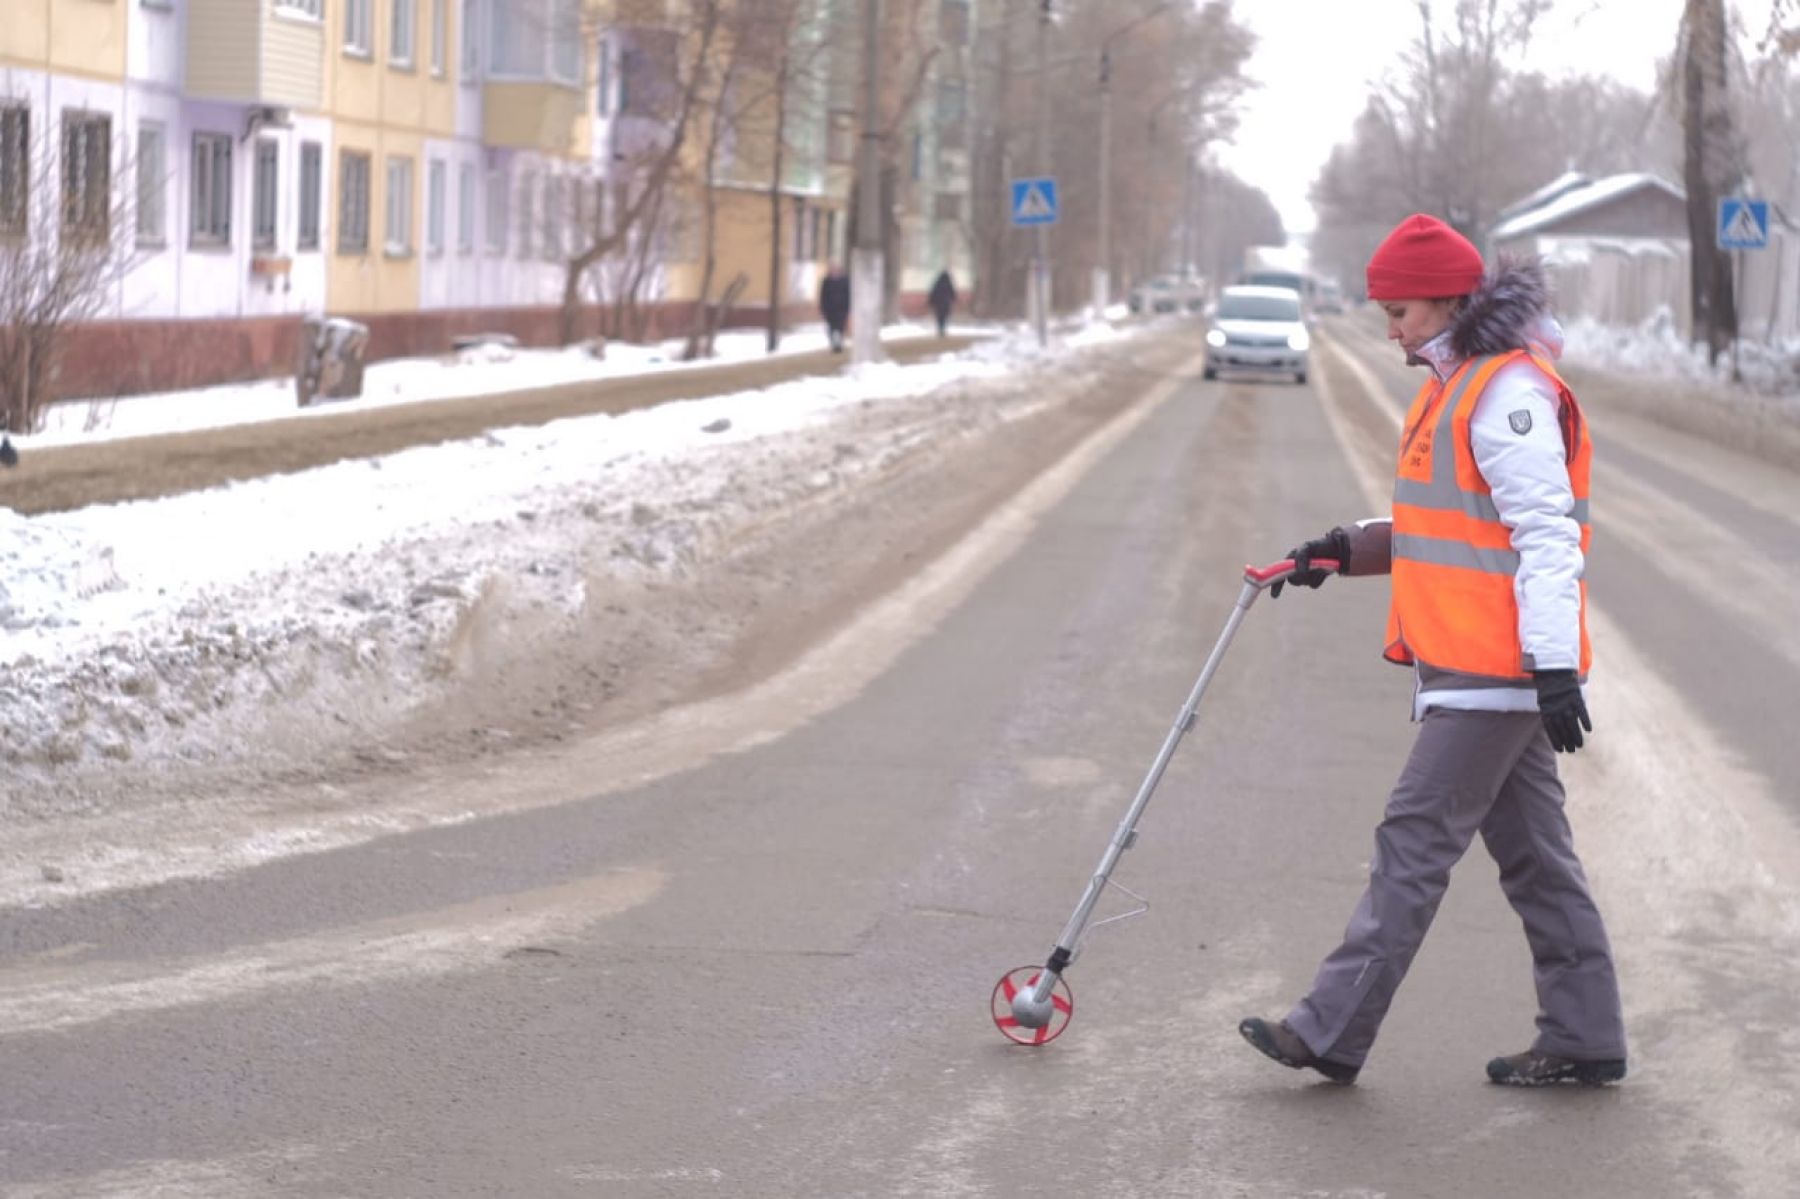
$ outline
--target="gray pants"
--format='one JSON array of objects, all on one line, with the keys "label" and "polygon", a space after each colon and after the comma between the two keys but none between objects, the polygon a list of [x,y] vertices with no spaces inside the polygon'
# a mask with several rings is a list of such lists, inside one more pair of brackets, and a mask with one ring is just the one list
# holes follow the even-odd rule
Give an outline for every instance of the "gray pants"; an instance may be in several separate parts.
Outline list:
[{"label": "gray pants", "polygon": [[1478,831],[1500,870],[1500,885],[1521,920],[1533,955],[1538,1004],[1536,1051],[1576,1059],[1624,1059],[1625,1041],[1616,976],[1605,930],[1575,852],[1552,748],[1536,713],[1480,712],[1433,709],[1425,715],[1412,752],[1376,833],[1369,883],[1348,924],[1343,943],[1322,962],[1311,991],[1286,1018],[1316,1056],[1359,1066],[1365,1061],[1387,1009],[1429,928],[1455,865]]}]

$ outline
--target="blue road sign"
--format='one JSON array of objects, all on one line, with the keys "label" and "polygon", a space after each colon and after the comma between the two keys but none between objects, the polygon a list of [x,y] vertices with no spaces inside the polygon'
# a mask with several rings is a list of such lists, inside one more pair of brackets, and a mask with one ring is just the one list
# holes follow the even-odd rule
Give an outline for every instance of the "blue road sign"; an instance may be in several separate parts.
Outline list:
[{"label": "blue road sign", "polygon": [[1767,246],[1769,238],[1769,206],[1767,201],[1725,196],[1718,201],[1717,247],[1726,250],[1762,249]]},{"label": "blue road sign", "polygon": [[1055,224],[1058,218],[1058,202],[1056,181],[1052,176],[1013,180],[1011,184],[1011,223],[1016,226],[1032,226]]}]

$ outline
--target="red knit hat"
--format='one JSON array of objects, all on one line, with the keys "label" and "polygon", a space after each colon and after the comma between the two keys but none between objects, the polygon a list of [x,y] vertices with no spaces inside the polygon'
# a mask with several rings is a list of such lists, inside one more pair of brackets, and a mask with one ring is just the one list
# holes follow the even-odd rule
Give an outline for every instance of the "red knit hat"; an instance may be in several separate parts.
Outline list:
[{"label": "red knit hat", "polygon": [[1484,263],[1475,245],[1442,221],[1425,214],[1413,214],[1401,222],[1377,248],[1366,267],[1366,292],[1372,300],[1430,299],[1460,296],[1474,292],[1484,273]]}]

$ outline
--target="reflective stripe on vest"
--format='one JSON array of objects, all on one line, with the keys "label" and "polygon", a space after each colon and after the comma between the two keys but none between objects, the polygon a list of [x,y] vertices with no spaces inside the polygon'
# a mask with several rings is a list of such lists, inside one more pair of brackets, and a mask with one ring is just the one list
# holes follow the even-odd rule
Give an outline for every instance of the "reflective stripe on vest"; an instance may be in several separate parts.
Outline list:
[{"label": "reflective stripe on vest", "polygon": [[[1427,381],[1409,409],[1396,472],[1392,531],[1393,592],[1384,657],[1399,663],[1421,662],[1450,687],[1458,677],[1517,686],[1528,681],[1531,665],[1520,646],[1514,581],[1521,561],[1475,461],[1469,423],[1482,394],[1499,370],[1517,360],[1531,359],[1556,387],[1574,502],[1570,515],[1580,526],[1583,552],[1590,542],[1588,488],[1591,447],[1578,404],[1550,363],[1522,350],[1465,361],[1448,379]],[[1580,670],[1585,675],[1591,659],[1585,624],[1585,585],[1581,584]]]}]

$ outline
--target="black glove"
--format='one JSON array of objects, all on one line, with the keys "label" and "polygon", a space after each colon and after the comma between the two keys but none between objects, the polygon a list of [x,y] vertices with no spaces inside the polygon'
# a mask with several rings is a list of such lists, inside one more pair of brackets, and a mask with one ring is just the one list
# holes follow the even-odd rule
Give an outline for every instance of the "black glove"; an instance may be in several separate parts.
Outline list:
[{"label": "black glove", "polygon": [[1337,527],[1323,537],[1311,540],[1289,551],[1287,557],[1294,561],[1295,570],[1287,579],[1273,583],[1270,593],[1273,598],[1278,598],[1285,583],[1316,589],[1321,586],[1331,571],[1310,569],[1310,563],[1314,558],[1334,560],[1338,563],[1336,573],[1344,573],[1348,568],[1350,557],[1350,535],[1343,527]]},{"label": "black glove", "polygon": [[1584,745],[1583,731],[1592,732],[1592,726],[1582,695],[1576,671],[1566,669],[1533,672],[1540,714],[1551,744],[1556,751],[1572,753]]},{"label": "black glove", "polygon": [[0,437],[0,466],[11,467],[16,465],[19,459],[18,452],[7,437]]}]

